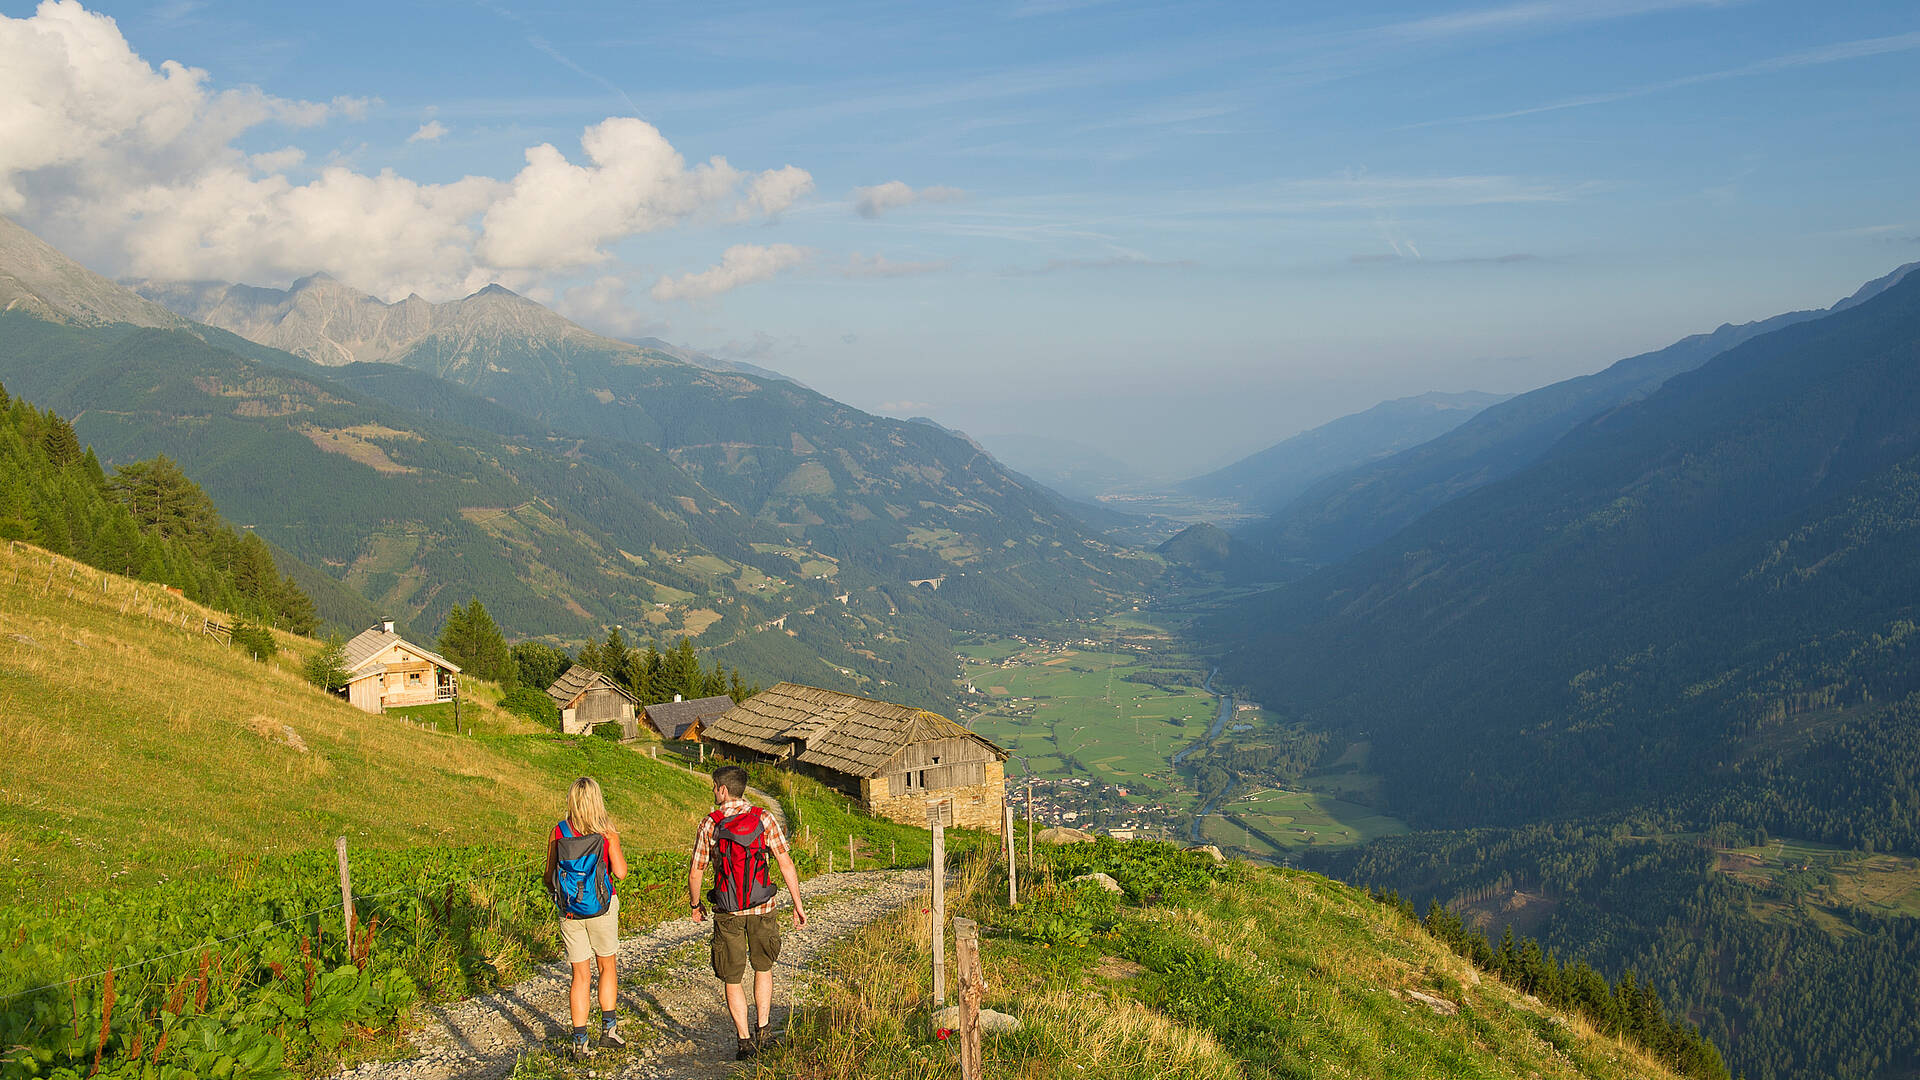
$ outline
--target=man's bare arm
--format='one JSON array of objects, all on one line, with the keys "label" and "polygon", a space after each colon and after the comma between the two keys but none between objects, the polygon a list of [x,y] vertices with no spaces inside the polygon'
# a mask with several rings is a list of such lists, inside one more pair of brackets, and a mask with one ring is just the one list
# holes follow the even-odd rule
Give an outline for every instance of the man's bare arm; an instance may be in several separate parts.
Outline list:
[{"label": "man's bare arm", "polygon": [[807,918],[800,888],[800,876],[789,852],[776,852],[776,861],[784,880],[793,904],[793,924],[797,928],[805,925]]}]

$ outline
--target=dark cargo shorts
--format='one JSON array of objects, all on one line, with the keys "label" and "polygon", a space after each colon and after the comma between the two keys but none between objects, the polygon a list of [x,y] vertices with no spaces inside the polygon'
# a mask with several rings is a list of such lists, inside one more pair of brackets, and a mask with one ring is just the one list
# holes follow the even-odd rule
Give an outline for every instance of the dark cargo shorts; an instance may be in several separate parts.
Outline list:
[{"label": "dark cargo shorts", "polygon": [[780,952],[781,935],[775,914],[748,915],[715,911],[711,950],[712,970],[716,977],[729,984],[739,984],[749,963],[755,972],[770,972]]}]

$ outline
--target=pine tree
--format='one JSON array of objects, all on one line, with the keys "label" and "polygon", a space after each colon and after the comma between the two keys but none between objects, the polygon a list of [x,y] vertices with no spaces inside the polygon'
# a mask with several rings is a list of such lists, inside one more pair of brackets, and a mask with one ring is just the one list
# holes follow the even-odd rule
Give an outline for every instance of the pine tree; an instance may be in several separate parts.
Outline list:
[{"label": "pine tree", "polygon": [[479,678],[511,685],[515,672],[512,655],[498,626],[476,597],[464,609],[457,606],[450,611],[438,640],[439,650],[463,670]]},{"label": "pine tree", "polygon": [[56,467],[64,467],[82,460],[84,450],[73,427],[63,418],[49,410],[45,415],[45,425],[42,445],[48,457]]},{"label": "pine tree", "polygon": [[311,597],[290,577],[282,577],[274,598],[274,608],[282,626],[290,632],[302,635],[310,635],[319,625],[316,606]]},{"label": "pine tree", "polygon": [[700,697],[704,681],[699,660],[688,637],[683,636],[675,647],[664,658],[665,667],[663,692],[667,694],[677,693],[689,698]]},{"label": "pine tree", "polygon": [[614,627],[608,634],[599,651],[600,661],[603,666],[596,669],[618,685],[629,686],[633,664],[632,651],[619,627]]}]

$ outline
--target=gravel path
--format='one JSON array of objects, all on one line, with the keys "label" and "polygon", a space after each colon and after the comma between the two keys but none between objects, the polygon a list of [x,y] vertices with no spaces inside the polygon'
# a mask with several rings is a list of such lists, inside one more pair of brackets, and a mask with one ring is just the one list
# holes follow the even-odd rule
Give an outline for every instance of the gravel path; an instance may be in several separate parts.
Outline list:
[{"label": "gravel path", "polygon": [[[645,1044],[606,1063],[585,1062],[580,1075],[656,1080],[690,1080],[728,1076],[734,1068],[735,1035],[704,947],[712,926],[681,917],[621,942],[619,954],[621,1029],[631,1042]],[[563,1049],[571,1030],[567,1001],[570,971],[563,961],[542,966],[534,976],[505,990],[445,1005],[426,1005],[415,1013],[421,1026],[407,1036],[420,1055],[410,1060],[369,1063],[340,1074],[342,1080],[485,1080],[507,1076],[526,1051]],[[838,940],[922,896],[930,880],[926,869],[890,869],[821,875],[806,883],[809,924],[793,930],[785,895],[781,899],[783,949],[775,969],[774,1029],[783,1028],[794,999],[807,995],[810,962]]]}]

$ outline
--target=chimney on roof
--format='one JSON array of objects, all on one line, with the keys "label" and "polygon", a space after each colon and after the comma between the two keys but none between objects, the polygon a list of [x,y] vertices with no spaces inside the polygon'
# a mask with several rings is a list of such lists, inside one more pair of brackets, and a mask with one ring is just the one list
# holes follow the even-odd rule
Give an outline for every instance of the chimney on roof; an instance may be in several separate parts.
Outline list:
[{"label": "chimney on roof", "polygon": [[676,693],[673,700],[676,704],[682,701],[682,695],[677,693]]},{"label": "chimney on roof", "polygon": [[387,633],[395,633],[395,622],[391,619],[383,619],[380,625],[382,630]]}]

